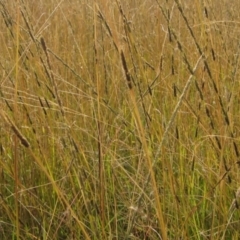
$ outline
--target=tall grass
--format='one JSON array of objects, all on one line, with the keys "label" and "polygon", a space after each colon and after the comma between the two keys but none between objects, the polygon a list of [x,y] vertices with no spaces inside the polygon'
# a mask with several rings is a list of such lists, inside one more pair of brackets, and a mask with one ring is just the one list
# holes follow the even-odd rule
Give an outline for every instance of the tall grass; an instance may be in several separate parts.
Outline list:
[{"label": "tall grass", "polygon": [[239,48],[239,18],[237,1],[181,1],[177,0],[121,1],[79,1],[75,0],[23,1],[0,1],[1,47],[0,134],[0,235],[2,239],[239,239],[239,131]]}]

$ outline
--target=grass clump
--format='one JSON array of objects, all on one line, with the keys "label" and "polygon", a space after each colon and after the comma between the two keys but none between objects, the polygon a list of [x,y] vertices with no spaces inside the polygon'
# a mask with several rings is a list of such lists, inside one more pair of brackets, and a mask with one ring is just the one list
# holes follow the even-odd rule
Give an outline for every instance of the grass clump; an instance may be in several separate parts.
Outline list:
[{"label": "grass clump", "polygon": [[1,184],[0,207],[0,239],[239,239],[239,215],[239,99],[239,29],[238,2],[196,2],[174,0],[161,2],[156,0],[142,2],[136,1],[43,1],[35,3],[26,1],[1,1],[1,51],[0,62],[2,77],[0,83],[0,131],[0,180]]}]

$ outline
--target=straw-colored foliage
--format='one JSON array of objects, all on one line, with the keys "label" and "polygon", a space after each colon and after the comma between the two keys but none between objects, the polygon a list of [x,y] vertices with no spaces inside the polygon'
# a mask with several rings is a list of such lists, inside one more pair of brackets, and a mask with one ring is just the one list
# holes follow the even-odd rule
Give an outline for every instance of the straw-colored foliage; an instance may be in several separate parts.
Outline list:
[{"label": "straw-colored foliage", "polygon": [[240,152],[239,139],[240,131],[239,76],[240,31],[239,2],[223,0],[203,1],[159,0],[132,1],[116,0],[50,0],[30,1],[26,0],[10,1],[0,0],[1,51],[0,60],[0,210],[0,239],[97,239],[240,239],[239,222]]}]

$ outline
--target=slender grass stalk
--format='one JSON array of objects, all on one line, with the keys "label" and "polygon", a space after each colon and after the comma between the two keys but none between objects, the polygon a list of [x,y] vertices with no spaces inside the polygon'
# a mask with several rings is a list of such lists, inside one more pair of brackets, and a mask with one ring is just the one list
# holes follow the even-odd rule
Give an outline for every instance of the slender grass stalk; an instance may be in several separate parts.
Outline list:
[{"label": "slender grass stalk", "polygon": [[[185,96],[189,88],[191,83],[192,83],[194,76],[195,75],[190,75],[188,79],[180,97],[177,103],[170,119],[167,125],[165,130],[161,141],[157,150],[156,154],[154,158],[154,163],[158,160],[163,144],[166,139],[168,133],[171,128],[174,121],[182,103]],[[202,58],[202,56],[200,56],[195,65],[193,69],[192,70],[193,74],[194,74]]]},{"label": "slender grass stalk", "polygon": [[94,61],[94,81],[96,82],[97,88],[97,113],[96,120],[97,128],[98,134],[97,132],[98,152],[98,159],[99,187],[99,198],[100,206],[99,206],[101,218],[101,223],[102,239],[106,238],[105,230],[106,224],[106,215],[105,217],[106,212],[105,193],[106,189],[105,182],[105,170],[103,157],[102,142],[102,136],[103,132],[102,128],[101,97],[101,85],[99,77],[99,62],[100,60],[98,54],[97,42],[98,38],[97,23],[97,3],[95,3],[94,6]]},{"label": "slender grass stalk", "polygon": [[154,172],[151,157],[148,146],[146,141],[146,137],[145,133],[141,120],[138,108],[137,106],[135,94],[133,88],[131,77],[128,69],[123,51],[121,51],[121,58],[124,71],[128,86],[129,92],[130,101],[133,105],[133,113],[136,123],[140,138],[141,142],[142,142],[147,161],[147,164],[151,181],[152,186],[154,193],[156,207],[158,222],[159,220],[159,226],[161,230],[163,240],[167,240],[167,229],[163,215],[161,204],[160,196],[159,194]]},{"label": "slender grass stalk", "polygon": [[[20,239],[20,235],[19,214],[19,200],[20,202],[19,195],[20,188],[19,171],[19,165],[18,160],[19,162],[18,149],[18,140],[17,135],[14,135],[14,171],[15,191],[15,215],[16,239],[18,240]],[[18,77],[19,71],[19,48],[20,42],[19,44],[20,38],[20,34],[19,30],[20,26],[20,1],[18,0],[16,3],[16,13],[17,17],[16,26],[16,38],[15,67],[15,83],[14,104],[14,118],[17,119],[18,113],[18,108],[17,103],[18,99],[18,81],[19,75]]]}]

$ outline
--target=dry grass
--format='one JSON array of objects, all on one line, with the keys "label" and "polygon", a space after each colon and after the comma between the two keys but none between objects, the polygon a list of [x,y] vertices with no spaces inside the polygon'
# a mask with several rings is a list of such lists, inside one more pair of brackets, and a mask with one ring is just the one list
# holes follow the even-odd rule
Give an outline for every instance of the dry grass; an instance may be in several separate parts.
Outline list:
[{"label": "dry grass", "polygon": [[156,0],[142,1],[84,1],[70,0],[32,1],[0,1],[1,16],[0,97],[0,189],[0,239],[207,239],[239,239],[239,159],[240,107],[238,94],[240,90],[239,80],[240,21],[238,11],[240,4],[236,1],[191,1],[169,0],[164,2]]}]

